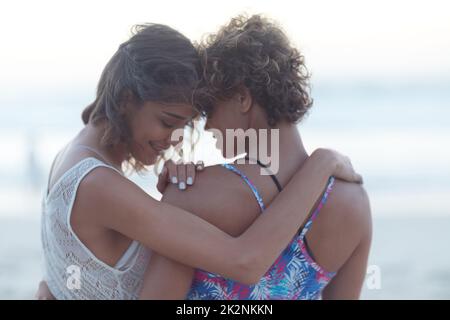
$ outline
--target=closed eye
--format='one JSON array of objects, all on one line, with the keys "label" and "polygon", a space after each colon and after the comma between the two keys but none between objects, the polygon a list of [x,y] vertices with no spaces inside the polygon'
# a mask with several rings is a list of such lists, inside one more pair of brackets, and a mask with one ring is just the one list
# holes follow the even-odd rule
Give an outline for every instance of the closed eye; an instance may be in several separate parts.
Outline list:
[{"label": "closed eye", "polygon": [[169,123],[164,120],[161,119],[161,122],[164,127],[169,128],[173,128],[176,126],[174,125]]}]

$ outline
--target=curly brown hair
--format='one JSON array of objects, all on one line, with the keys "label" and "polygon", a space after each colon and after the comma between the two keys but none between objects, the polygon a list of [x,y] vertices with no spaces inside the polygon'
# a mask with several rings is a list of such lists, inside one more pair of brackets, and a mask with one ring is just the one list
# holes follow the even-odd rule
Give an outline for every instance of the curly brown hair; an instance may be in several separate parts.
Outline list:
[{"label": "curly brown hair", "polygon": [[283,30],[274,22],[260,15],[249,16],[241,15],[234,18],[216,33],[208,36],[198,45],[203,67],[203,89],[205,94],[199,96],[207,99],[202,101],[198,99],[197,106],[206,117],[214,111],[214,101],[227,99],[232,97],[242,85],[248,88],[252,97],[266,112],[269,126],[274,126],[281,120],[286,120],[292,123],[296,123],[302,119],[312,105],[312,100],[309,93],[309,81],[310,75],[305,66],[304,57],[297,49],[293,47]]}]

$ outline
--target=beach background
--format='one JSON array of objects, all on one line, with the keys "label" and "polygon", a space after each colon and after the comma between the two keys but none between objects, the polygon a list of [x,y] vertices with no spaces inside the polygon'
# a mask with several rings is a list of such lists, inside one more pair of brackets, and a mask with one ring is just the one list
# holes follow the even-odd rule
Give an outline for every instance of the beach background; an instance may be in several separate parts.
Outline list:
[{"label": "beach background", "polygon": [[[204,32],[213,31],[239,12],[263,13],[278,20],[306,57],[306,63],[312,73],[312,94],[315,102],[310,114],[298,127],[309,152],[318,147],[332,147],[350,156],[356,169],[364,175],[365,186],[371,201],[374,229],[369,271],[362,295],[363,299],[450,299],[450,118],[450,6],[444,1],[382,1],[373,3],[318,1],[311,2],[299,1],[294,5],[289,1],[230,1],[213,4],[206,1],[154,3],[147,1],[129,1],[126,6],[100,1],[95,3],[79,1],[71,5],[50,1],[35,2],[19,1],[3,7],[0,13],[0,37],[2,44],[0,56],[0,151],[0,299],[31,299],[42,276],[42,257],[40,241],[40,203],[51,162],[58,150],[82,128],[81,110],[94,99],[96,83],[103,67],[118,45],[128,37],[130,28],[134,23],[161,22],[174,27],[192,39],[198,40]],[[202,133],[195,157],[212,164],[219,162],[220,158],[211,137]],[[147,175],[130,177],[154,197],[159,196],[155,188],[156,179],[151,169]]]}]

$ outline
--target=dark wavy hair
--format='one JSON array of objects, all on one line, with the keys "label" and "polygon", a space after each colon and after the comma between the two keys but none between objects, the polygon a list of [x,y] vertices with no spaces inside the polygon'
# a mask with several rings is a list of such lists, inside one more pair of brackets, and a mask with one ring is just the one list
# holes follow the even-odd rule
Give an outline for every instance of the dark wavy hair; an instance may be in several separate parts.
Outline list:
[{"label": "dark wavy hair", "polygon": [[286,120],[292,123],[300,121],[312,105],[312,100],[309,93],[309,81],[310,75],[304,64],[304,58],[297,49],[292,46],[282,29],[275,23],[259,15],[248,16],[240,15],[221,28],[217,33],[209,35],[198,45],[203,67],[203,94],[198,96],[204,100],[198,99],[197,105],[205,116],[209,115],[214,109],[214,101],[227,99],[233,96],[242,85],[248,88],[252,97],[266,112],[269,126],[274,126],[281,120]]},{"label": "dark wavy hair", "polygon": [[[102,145],[113,146],[119,143],[130,143],[132,138],[128,122],[128,113],[125,107],[126,102],[131,101],[138,106],[147,101],[171,103],[182,103],[193,104],[193,98],[194,92],[200,80],[200,62],[197,49],[193,45],[190,40],[177,31],[165,25],[157,24],[135,25],[132,30],[132,35],[128,41],[122,43],[105,67],[102,73],[98,84],[96,98],[82,113],[83,124],[91,123],[96,124],[103,120],[107,126],[102,141]],[[129,154],[127,160],[137,170],[142,169],[142,165]]]}]

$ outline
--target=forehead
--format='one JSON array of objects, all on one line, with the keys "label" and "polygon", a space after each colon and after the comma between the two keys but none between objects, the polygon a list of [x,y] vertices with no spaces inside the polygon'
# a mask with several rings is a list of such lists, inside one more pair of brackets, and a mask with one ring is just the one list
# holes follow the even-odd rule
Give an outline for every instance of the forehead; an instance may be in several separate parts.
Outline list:
[{"label": "forehead", "polygon": [[195,117],[198,113],[196,109],[190,104],[184,103],[173,103],[153,102],[149,101],[144,103],[145,106],[153,107],[151,108],[158,113],[168,114],[172,114],[184,118],[191,118]]}]

